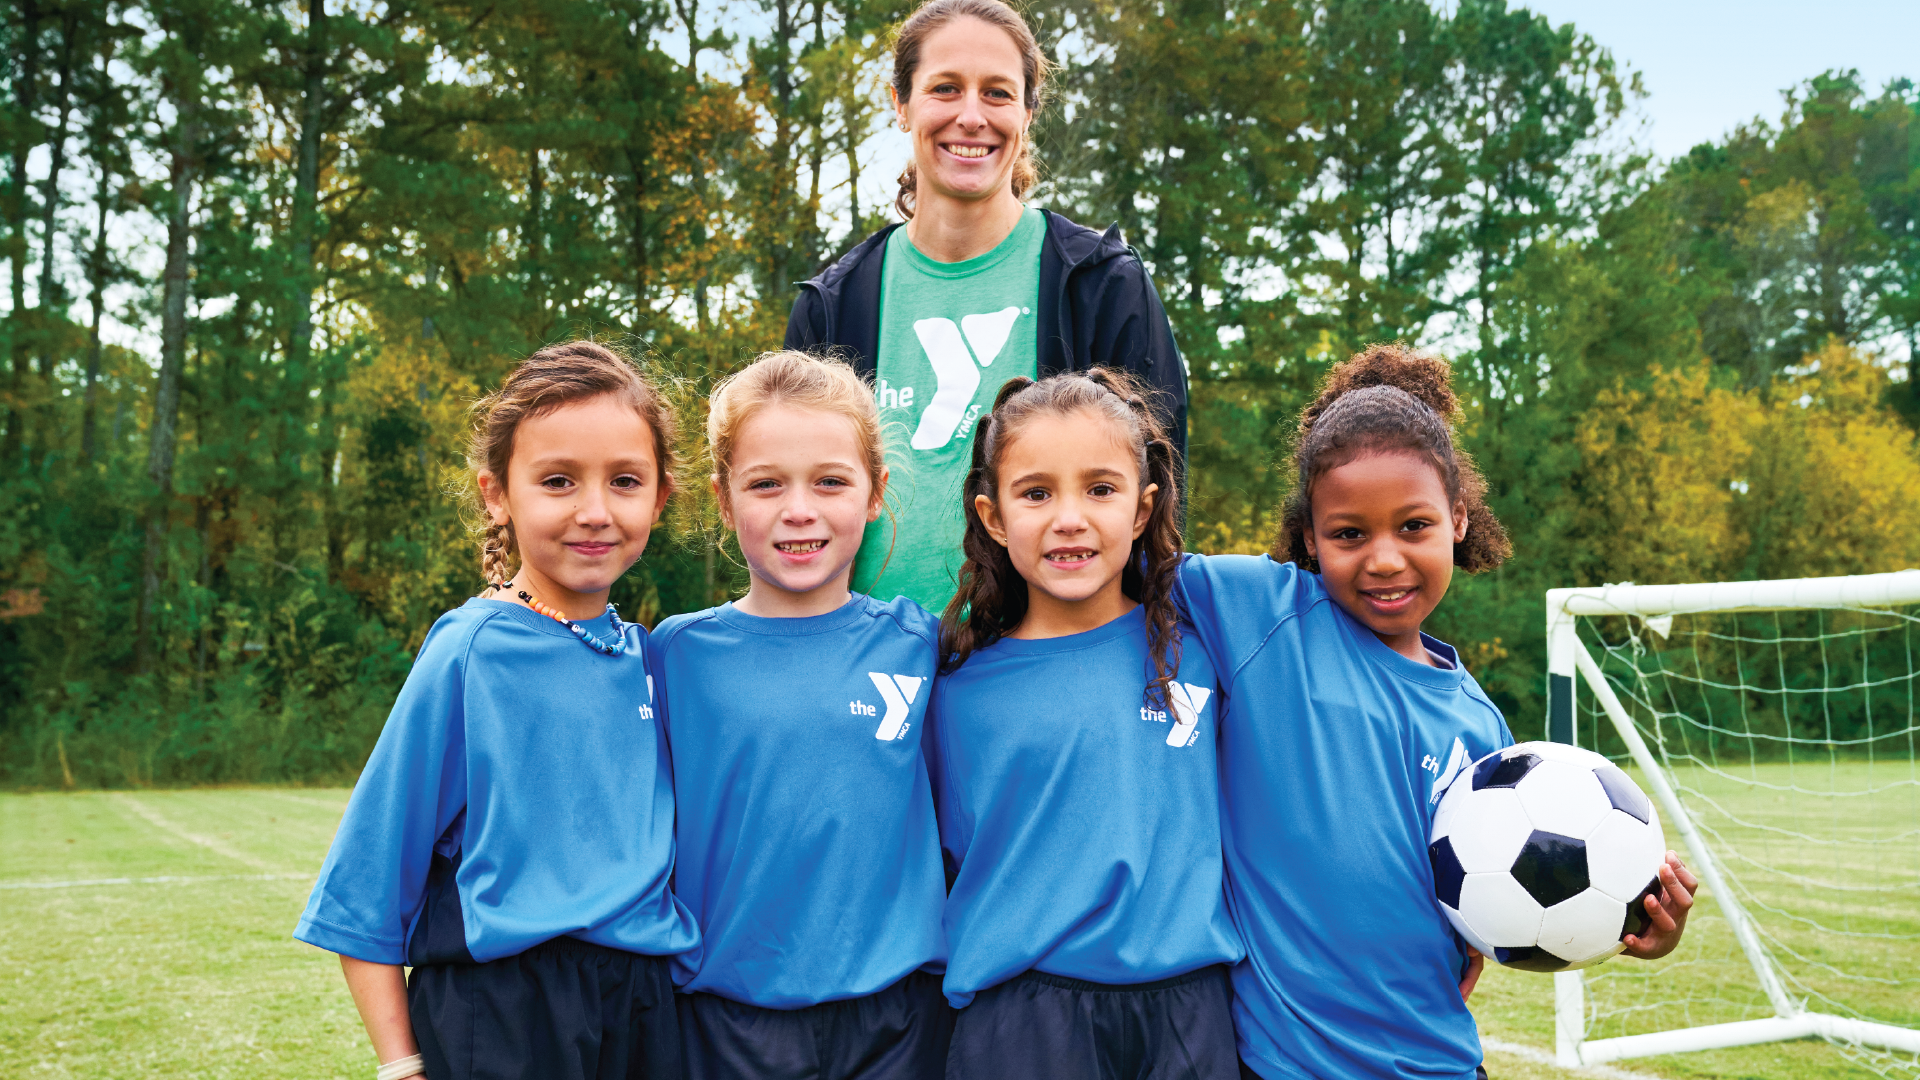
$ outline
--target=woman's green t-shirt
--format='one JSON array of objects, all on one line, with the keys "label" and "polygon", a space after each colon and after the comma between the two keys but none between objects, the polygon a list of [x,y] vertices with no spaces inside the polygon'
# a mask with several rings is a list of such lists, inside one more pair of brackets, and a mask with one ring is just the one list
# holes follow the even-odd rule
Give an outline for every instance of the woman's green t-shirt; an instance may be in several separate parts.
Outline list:
[{"label": "woman's green t-shirt", "polygon": [[1037,373],[1036,322],[1040,260],[1046,233],[1044,212],[1028,207],[1010,235],[988,253],[959,263],[939,263],[915,249],[902,227],[889,236],[883,261],[875,390],[888,447],[890,514],[869,525],[855,564],[854,587],[884,600],[903,594],[938,614],[955,592],[964,526],[962,491],[970,464],[975,423],[1007,380]]}]

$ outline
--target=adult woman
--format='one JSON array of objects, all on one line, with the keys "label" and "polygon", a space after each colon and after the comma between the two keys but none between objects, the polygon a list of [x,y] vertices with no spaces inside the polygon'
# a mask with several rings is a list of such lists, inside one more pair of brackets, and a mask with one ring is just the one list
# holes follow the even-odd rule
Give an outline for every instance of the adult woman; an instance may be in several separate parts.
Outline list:
[{"label": "adult woman", "polygon": [[904,23],[896,41],[891,92],[898,122],[912,137],[914,159],[902,177],[896,205],[907,224],[881,230],[801,288],[785,336],[789,349],[833,348],[873,381],[885,420],[912,435],[889,455],[896,512],[870,527],[855,570],[855,587],[887,598],[906,594],[932,610],[941,610],[954,591],[963,525],[960,494],[970,458],[974,423],[1006,380],[1102,366],[1127,370],[1157,390],[1163,417],[1184,460],[1187,403],[1185,371],[1163,308],[1139,258],[1112,227],[1101,233],[1021,202],[1036,179],[1029,134],[1048,65],[1021,15],[999,0],[930,0]]}]

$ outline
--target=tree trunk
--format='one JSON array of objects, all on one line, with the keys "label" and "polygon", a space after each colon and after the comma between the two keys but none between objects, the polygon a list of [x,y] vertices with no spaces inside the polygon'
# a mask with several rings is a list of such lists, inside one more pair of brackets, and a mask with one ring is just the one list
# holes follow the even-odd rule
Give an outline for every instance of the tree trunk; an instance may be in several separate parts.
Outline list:
[{"label": "tree trunk", "polygon": [[686,29],[689,45],[689,54],[687,68],[690,86],[697,87],[699,82],[698,71],[698,56],[701,50],[701,40],[697,30],[699,0],[674,0],[674,6]]},{"label": "tree trunk", "polygon": [[791,0],[776,0],[776,39],[772,86],[777,107],[773,148],[774,165],[772,210],[777,226],[772,232],[773,245],[769,255],[769,278],[764,296],[775,296],[786,290],[788,258],[793,240],[793,211],[788,193],[793,180],[791,162],[791,119],[793,92],[791,73],[791,50],[795,31]]},{"label": "tree trunk", "polygon": [[[647,166],[651,151],[650,88],[629,80],[626,84],[630,102],[637,107],[637,117],[628,138],[626,149],[632,187],[631,217],[629,243],[633,265],[634,311],[630,332],[643,334],[649,313],[649,255],[647,237],[647,199],[648,183]],[[648,39],[642,27],[633,26],[629,35],[629,45],[637,65],[642,58]]]},{"label": "tree trunk", "polygon": [[14,329],[10,350],[10,400],[7,408],[4,441],[0,443],[0,461],[11,463],[16,459],[21,446],[23,418],[19,406],[28,359],[27,345],[31,335],[22,333],[20,316],[26,311],[25,290],[27,258],[27,159],[37,141],[33,135],[37,105],[38,55],[38,36],[42,13],[37,0],[21,0],[21,50],[14,95],[21,116],[27,120],[13,143],[10,199],[7,206],[9,232],[7,240],[11,275],[11,310]]},{"label": "tree trunk", "polygon": [[153,658],[154,617],[164,569],[175,450],[175,431],[184,361],[191,236],[190,210],[197,169],[199,90],[198,72],[189,72],[171,79],[176,119],[170,157],[171,200],[169,205],[167,249],[163,281],[161,367],[155,392],[147,471],[154,489],[146,516],[142,584],[136,623],[136,665],[143,674],[151,669]]},{"label": "tree trunk", "polygon": [[[67,131],[71,110],[72,52],[77,31],[78,13],[69,11],[62,23],[62,46],[59,64],[60,85],[58,103],[59,119],[50,143],[50,168],[45,184],[42,212],[43,232],[43,259],[40,277],[38,305],[43,312],[53,312],[58,305],[53,271],[55,250],[56,212],[59,205],[59,178],[64,168]],[[52,365],[51,348],[42,346],[40,376],[49,378]]]},{"label": "tree trunk", "polygon": [[302,124],[298,149],[295,196],[292,211],[294,250],[292,317],[287,353],[290,379],[296,387],[304,387],[311,352],[314,239],[317,204],[318,146],[324,119],[324,81],[328,65],[327,44],[327,17],[324,0],[308,0],[308,38],[306,50]]},{"label": "tree trunk", "polygon": [[633,195],[631,238],[635,296],[635,311],[631,330],[637,334],[644,331],[650,309],[648,293],[649,285],[649,258],[646,229],[647,225],[646,203],[647,187],[646,162],[647,151],[642,140],[636,139],[629,147],[629,159],[631,163]]},{"label": "tree trunk", "polygon": [[[106,234],[111,176],[103,161],[99,187],[96,198],[97,213],[95,234],[88,260],[90,319],[89,347],[84,387],[81,433],[81,454],[83,459],[90,462],[95,458],[97,391],[103,352],[101,329],[107,268]],[[96,139],[96,145],[102,145],[101,139]]]},{"label": "tree trunk", "polygon": [[544,230],[542,225],[545,180],[540,149],[536,146],[529,150],[528,205],[524,241],[528,274],[528,294],[540,318],[540,332],[544,335],[546,305],[544,301],[543,273],[542,269]]},{"label": "tree trunk", "polygon": [[51,379],[55,364],[53,335],[54,319],[65,319],[65,304],[53,272],[57,233],[56,213],[60,203],[59,180],[65,166],[67,130],[71,114],[72,55],[78,27],[78,12],[70,10],[61,21],[62,39],[58,63],[59,85],[57,103],[58,121],[49,140],[50,166],[45,182],[42,210],[42,259],[37,300],[37,338],[34,349],[40,382],[30,413],[28,444],[23,450],[29,466],[37,445],[41,458],[51,452],[57,440],[57,422],[52,415],[54,396]]}]

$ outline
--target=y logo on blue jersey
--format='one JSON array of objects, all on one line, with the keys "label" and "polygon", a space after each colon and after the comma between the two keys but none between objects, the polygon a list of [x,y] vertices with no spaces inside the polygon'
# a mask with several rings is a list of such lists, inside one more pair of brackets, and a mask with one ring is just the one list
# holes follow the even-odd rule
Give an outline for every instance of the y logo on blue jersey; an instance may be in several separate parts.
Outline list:
[{"label": "y logo on blue jersey", "polygon": [[[1165,741],[1168,746],[1181,747],[1191,745],[1197,738],[1196,731],[1200,716],[1213,692],[1211,688],[1175,682],[1168,684],[1168,699],[1174,716],[1172,726]],[[1169,719],[1166,712],[1142,708],[1142,718],[1164,723]]]},{"label": "y logo on blue jersey", "polygon": [[1005,346],[1016,319],[1024,312],[1021,308],[1010,306],[995,312],[963,316],[957,325],[949,318],[933,318],[916,321],[913,328],[925,351],[938,383],[935,394],[924,410],[909,445],[916,450],[939,449],[948,443],[966,415],[981,380],[980,368],[989,367]]},{"label": "y logo on blue jersey", "polygon": [[1456,736],[1444,768],[1438,758],[1428,754],[1422,761],[1422,768],[1435,774],[1429,798],[1430,804],[1437,803],[1455,778],[1469,763],[1469,756],[1462,740]]},{"label": "y logo on blue jersey", "polygon": [[[885,711],[874,737],[881,741],[892,741],[905,735],[907,714],[925,677],[869,672],[869,677],[885,702]],[[872,716],[872,708],[868,706],[861,710]],[[856,708],[865,704],[855,701]]]}]

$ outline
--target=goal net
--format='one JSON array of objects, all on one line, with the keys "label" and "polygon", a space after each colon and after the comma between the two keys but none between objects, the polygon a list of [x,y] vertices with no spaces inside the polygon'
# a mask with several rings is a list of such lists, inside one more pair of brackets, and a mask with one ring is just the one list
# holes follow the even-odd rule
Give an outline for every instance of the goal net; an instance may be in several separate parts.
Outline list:
[{"label": "goal net", "polygon": [[1587,747],[1620,762],[1662,806],[1669,838],[1703,882],[1702,894],[1679,950],[1658,962],[1621,961],[1555,976],[1557,1057],[1566,1066],[1794,1039],[1818,1039],[1862,1069],[1887,1077],[1920,1080],[1920,671],[1920,571],[1854,577],[1666,586],[1619,585],[1548,592],[1550,739]]}]

